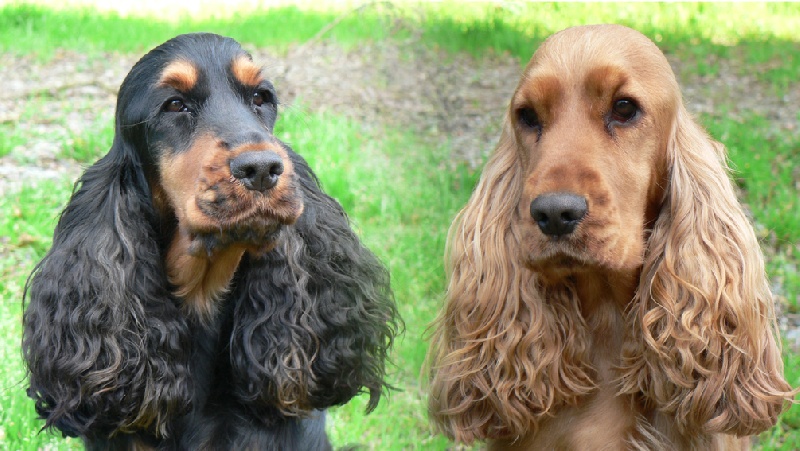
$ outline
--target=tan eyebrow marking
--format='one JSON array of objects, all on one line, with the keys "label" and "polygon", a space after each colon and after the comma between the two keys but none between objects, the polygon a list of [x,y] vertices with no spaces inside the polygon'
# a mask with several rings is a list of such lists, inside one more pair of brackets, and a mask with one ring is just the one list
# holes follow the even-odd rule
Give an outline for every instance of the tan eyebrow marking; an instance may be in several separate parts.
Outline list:
[{"label": "tan eyebrow marking", "polygon": [[231,70],[235,78],[241,83],[246,86],[258,86],[263,80],[261,72],[261,68],[256,65],[245,55],[240,55],[231,63]]},{"label": "tan eyebrow marking", "polygon": [[599,66],[594,68],[587,73],[585,77],[585,88],[586,92],[595,97],[599,97],[606,93],[613,93],[629,81],[625,70],[619,67],[607,65],[608,66]]},{"label": "tan eyebrow marking", "polygon": [[531,101],[538,106],[538,113],[542,114],[547,111],[551,111],[563,96],[564,91],[562,82],[559,78],[549,75],[534,75],[525,78],[525,84],[519,88],[516,105]]},{"label": "tan eyebrow marking", "polygon": [[176,60],[167,65],[162,72],[158,84],[160,86],[170,86],[182,92],[189,92],[195,85],[198,78],[198,73],[197,69],[191,62],[184,60]]}]

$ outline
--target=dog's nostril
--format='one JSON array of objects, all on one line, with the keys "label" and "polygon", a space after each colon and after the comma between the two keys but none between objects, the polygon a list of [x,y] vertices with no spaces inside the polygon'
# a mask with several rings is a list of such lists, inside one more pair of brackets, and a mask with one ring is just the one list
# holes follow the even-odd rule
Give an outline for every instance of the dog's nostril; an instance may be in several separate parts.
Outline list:
[{"label": "dog's nostril", "polygon": [[282,161],[278,160],[269,165],[269,166],[268,170],[270,175],[277,176],[281,175],[284,171],[284,167],[283,166]]},{"label": "dog's nostril", "polygon": [[240,155],[233,159],[230,163],[231,175],[242,183],[246,188],[257,191],[264,192],[272,188],[277,185],[280,176],[284,171],[283,163],[281,157],[274,152],[270,151],[260,151],[256,152],[247,152]]},{"label": "dog's nostril", "polygon": [[579,221],[585,214],[585,210],[575,209],[569,209],[561,212],[561,220],[566,222],[567,221]]},{"label": "dog's nostril", "polygon": [[531,202],[530,209],[531,216],[543,233],[550,236],[560,236],[572,233],[580,222],[586,215],[588,211],[587,201],[584,197],[570,193],[553,193],[539,196]]}]

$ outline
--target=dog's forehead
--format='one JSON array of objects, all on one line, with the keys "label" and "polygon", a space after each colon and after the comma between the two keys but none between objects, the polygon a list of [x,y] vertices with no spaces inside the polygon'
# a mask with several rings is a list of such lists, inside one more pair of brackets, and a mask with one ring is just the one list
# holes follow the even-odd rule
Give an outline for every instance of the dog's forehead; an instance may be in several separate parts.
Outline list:
[{"label": "dog's forehead", "polygon": [[254,87],[269,82],[261,78],[261,69],[253,63],[249,54],[233,39],[209,33],[195,33],[176,36],[152,49],[139,60],[125,77],[118,93],[116,115],[120,124],[138,124],[154,112],[154,105],[161,105],[170,94],[168,90],[175,90],[181,93],[196,95],[202,98],[213,92],[228,92],[217,88],[234,83],[249,87]]},{"label": "dog's forehead", "polygon": [[633,29],[619,25],[588,25],[564,29],[548,37],[535,52],[526,69],[526,73],[548,70],[575,74],[581,70],[599,66],[617,66],[630,72],[651,74],[655,76],[674,76],[671,67],[660,49],[648,37]]},{"label": "dog's forehead", "polygon": [[[554,96],[570,87],[583,87],[578,92],[585,90],[595,93],[612,92],[625,85],[628,95],[647,90],[650,100],[672,102],[671,93],[678,91],[677,80],[666,58],[654,43],[637,31],[620,25],[591,25],[569,28],[550,36],[536,51],[525,69],[514,97],[517,103],[524,103],[525,99],[537,99],[546,96]],[[646,89],[653,86],[661,87],[657,89]]]},{"label": "dog's forehead", "polygon": [[209,33],[192,33],[177,36],[156,47],[140,60],[131,72],[146,71],[150,77],[155,77],[155,85],[169,85],[182,90],[190,88],[201,79],[227,79],[231,74],[241,83],[247,85],[256,85],[262,81],[260,68],[254,64],[249,54],[233,39]]},{"label": "dog's forehead", "polygon": [[206,58],[202,59],[179,56],[172,60],[165,63],[158,76],[156,84],[160,86],[168,86],[182,92],[190,92],[201,80],[210,83],[227,80],[232,76],[234,81],[245,86],[257,86],[264,81],[260,67],[256,65],[245,52],[222,59],[218,58],[210,60]]}]

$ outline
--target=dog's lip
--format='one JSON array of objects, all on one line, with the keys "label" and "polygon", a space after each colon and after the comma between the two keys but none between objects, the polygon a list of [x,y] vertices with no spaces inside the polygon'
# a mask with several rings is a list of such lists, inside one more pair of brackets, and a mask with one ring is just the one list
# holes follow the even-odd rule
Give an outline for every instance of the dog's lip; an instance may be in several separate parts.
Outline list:
[{"label": "dog's lip", "polygon": [[272,248],[278,240],[284,225],[279,223],[273,223],[266,227],[256,228],[238,227],[240,228],[197,229],[188,231],[192,242],[189,253],[195,255],[212,255],[217,249],[233,246],[238,246],[258,252]]},{"label": "dog's lip", "polygon": [[531,249],[524,257],[526,265],[533,268],[565,269],[576,270],[594,265],[591,256],[579,251],[572,240],[567,237],[561,237],[559,238],[553,238],[541,241],[535,249]]},{"label": "dog's lip", "polygon": [[214,204],[200,199],[196,199],[196,203],[199,211],[213,224],[213,229],[218,229],[223,231],[242,226],[242,224],[251,224],[258,227],[269,226],[272,224],[287,225],[292,225],[300,216],[281,214],[264,199],[252,202],[241,202],[240,206],[228,217],[223,217],[224,213],[219,212]]},{"label": "dog's lip", "polygon": [[268,235],[278,230],[284,226],[293,224],[297,218],[281,218],[273,216],[253,215],[239,215],[234,219],[221,221],[211,216],[206,217],[211,220],[201,225],[197,225],[187,224],[186,228],[192,235],[211,235],[237,237]]},{"label": "dog's lip", "polygon": [[192,243],[189,249],[190,254],[198,256],[206,255],[210,257],[221,249],[232,247],[239,247],[260,255],[271,250],[279,239],[281,230],[285,227],[294,224],[302,213],[303,209],[277,209],[267,202],[243,202],[234,210],[225,211],[215,208],[214,204],[195,198],[199,216],[185,218],[179,222],[180,226],[190,237]]}]

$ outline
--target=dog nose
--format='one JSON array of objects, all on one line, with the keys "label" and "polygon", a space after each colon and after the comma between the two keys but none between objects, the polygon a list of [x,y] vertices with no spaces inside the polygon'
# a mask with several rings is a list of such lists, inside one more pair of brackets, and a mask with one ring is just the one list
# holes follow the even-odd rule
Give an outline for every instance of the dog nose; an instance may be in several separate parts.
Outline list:
[{"label": "dog nose", "polygon": [[256,151],[254,152],[247,152],[239,155],[230,162],[230,168],[232,176],[238,180],[248,189],[263,192],[267,191],[277,185],[280,175],[285,171],[281,157],[274,152],[270,151]]},{"label": "dog nose", "polygon": [[569,234],[573,232],[578,224],[585,216],[588,210],[586,199],[581,196],[569,193],[555,193],[540,195],[530,203],[530,212],[531,216],[543,233],[550,236],[560,236]]}]

